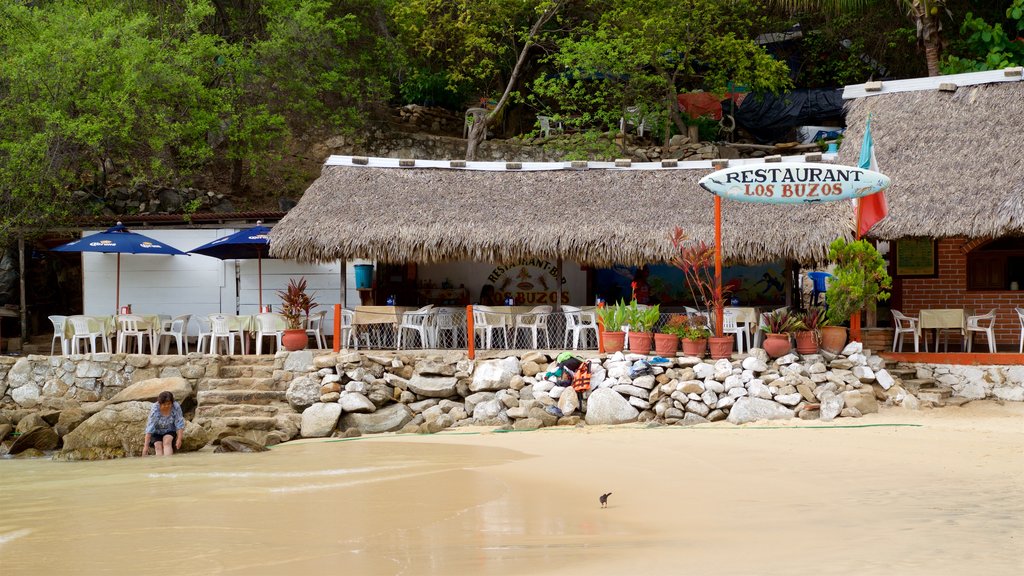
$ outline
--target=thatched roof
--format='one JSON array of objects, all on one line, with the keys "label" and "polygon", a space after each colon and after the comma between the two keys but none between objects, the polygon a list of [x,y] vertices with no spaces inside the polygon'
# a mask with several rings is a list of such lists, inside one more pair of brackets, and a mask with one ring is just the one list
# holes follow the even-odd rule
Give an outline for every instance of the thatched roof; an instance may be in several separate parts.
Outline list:
[{"label": "thatched roof", "polygon": [[[679,166],[700,164],[703,169],[663,168],[654,163],[625,169],[568,169],[568,163],[547,164],[547,169],[500,170],[372,167],[388,160],[375,158],[368,166],[355,166],[349,157],[332,157],[298,204],[271,231],[271,253],[278,257],[314,262],[359,258],[390,262],[492,261],[509,262],[531,257],[575,261],[585,265],[636,264],[666,261],[672,254],[668,234],[679,225],[693,238],[714,241],[713,196],[696,185],[699,178],[711,171],[710,163],[681,162]],[[801,206],[759,205],[725,201],[723,205],[724,256],[736,262],[767,261],[785,257],[806,261],[826,259],[827,245],[839,235],[849,236],[853,217],[848,202]]]},{"label": "thatched roof", "polygon": [[[1014,81],[966,86],[957,81],[972,75],[938,77],[934,82],[961,84],[955,92],[928,89],[887,93],[876,95],[857,98],[848,105],[847,129],[837,163],[856,166],[869,112],[879,171],[891,177],[892,183],[886,194],[890,214],[873,227],[868,235],[882,240],[913,236],[950,237],[992,237],[1024,234],[1024,82]],[[1002,75],[1003,71],[988,74]]]}]

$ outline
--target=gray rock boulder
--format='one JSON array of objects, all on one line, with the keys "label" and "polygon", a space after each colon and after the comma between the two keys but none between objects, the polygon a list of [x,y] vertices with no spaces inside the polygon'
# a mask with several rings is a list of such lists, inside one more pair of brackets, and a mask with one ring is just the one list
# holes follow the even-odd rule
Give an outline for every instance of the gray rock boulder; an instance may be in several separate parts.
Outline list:
[{"label": "gray rock boulder", "polygon": [[505,359],[484,361],[477,364],[470,387],[470,392],[495,391],[510,388],[513,378],[520,375],[520,364],[517,357],[509,357]]},{"label": "gray rock boulder", "polygon": [[618,393],[608,388],[599,388],[591,393],[587,401],[587,410],[585,416],[585,420],[588,425],[618,424],[636,421],[640,412]]},{"label": "gray rock boulder", "polygon": [[727,420],[734,424],[743,424],[763,420],[790,419],[794,417],[794,411],[775,402],[759,398],[745,397],[739,397],[731,408]]},{"label": "gray rock boulder", "polygon": [[341,405],[337,403],[323,403],[317,402],[308,407],[302,412],[302,416],[300,428],[300,435],[305,438],[324,437],[330,436],[338,426],[338,422],[342,411]]},{"label": "gray rock boulder", "polygon": [[19,436],[12,444],[8,453],[11,455],[15,455],[30,449],[35,449],[41,451],[46,451],[55,449],[59,442],[58,434],[51,428],[47,426],[37,426]]},{"label": "gray rock boulder", "polygon": [[578,395],[575,390],[570,387],[563,390],[558,400],[558,407],[564,416],[568,416],[573,415],[580,407],[580,403]]},{"label": "gray rock boulder", "polygon": [[[107,406],[87,419],[63,438],[63,448],[57,457],[63,460],[93,460],[140,455],[145,434],[145,428],[152,402],[131,401]],[[209,433],[200,426],[187,420],[181,452],[197,451],[209,442]]]},{"label": "gray rock boulder", "polygon": [[230,452],[251,453],[268,451],[267,447],[250,439],[238,436],[228,436],[221,439],[219,444],[214,452],[219,453]]},{"label": "gray rock boulder", "polygon": [[446,398],[452,396],[456,393],[457,378],[450,376],[426,376],[417,374],[410,379],[407,384],[409,390],[421,396],[433,398]]},{"label": "gray rock boulder", "polygon": [[369,413],[374,412],[377,408],[372,401],[362,394],[355,392],[343,392],[337,402],[345,413]]},{"label": "gray rock boulder", "polygon": [[820,419],[823,421],[832,421],[840,414],[845,404],[843,396],[838,394],[830,394],[823,397],[821,401],[820,414]]},{"label": "gray rock boulder", "polygon": [[152,378],[135,383],[118,392],[109,402],[113,404],[130,401],[142,401],[155,402],[159,394],[163,391],[168,391],[172,393],[176,401],[180,403],[189,398],[193,392],[191,384],[182,377],[168,377],[166,378]]},{"label": "gray rock boulder", "polygon": [[300,412],[318,402],[320,398],[320,384],[314,380],[303,376],[292,380],[289,384],[286,394],[286,400],[295,410]]},{"label": "gray rock boulder", "polygon": [[505,411],[505,406],[499,399],[492,399],[476,404],[472,415],[475,420],[484,421],[496,418]]},{"label": "gray rock boulder", "polygon": [[413,419],[414,415],[410,409],[404,404],[392,404],[379,409],[375,412],[369,414],[349,413],[343,415],[338,426],[343,431],[354,427],[364,434],[389,432],[399,430]]}]

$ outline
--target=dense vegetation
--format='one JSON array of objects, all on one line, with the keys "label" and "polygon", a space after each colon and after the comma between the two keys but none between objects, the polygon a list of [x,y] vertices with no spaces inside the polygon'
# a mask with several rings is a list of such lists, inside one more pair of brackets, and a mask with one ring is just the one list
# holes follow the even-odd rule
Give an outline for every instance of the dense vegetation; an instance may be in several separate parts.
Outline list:
[{"label": "dense vegetation", "polygon": [[[924,48],[917,45],[921,11],[939,25],[940,66],[949,72],[997,68],[1024,63],[1024,1],[977,3],[961,0],[836,1],[685,0],[0,0],[0,246],[16,233],[54,226],[69,212],[72,190],[100,193],[113,184],[149,183],[181,186],[216,173],[236,195],[271,187],[295,195],[308,183],[281,159],[328,134],[357,134],[390,107],[411,103],[441,105],[458,111],[487,97],[498,102],[487,123],[512,110],[529,117],[541,113],[563,119],[585,134],[612,129],[627,108],[635,107],[659,126],[659,141],[685,128],[673,102],[678,92],[736,87],[758,91],[780,91],[792,87],[829,87],[881,77],[909,77],[927,74]],[[789,30],[798,24],[803,33],[800,42],[757,43],[758,35]]]}]

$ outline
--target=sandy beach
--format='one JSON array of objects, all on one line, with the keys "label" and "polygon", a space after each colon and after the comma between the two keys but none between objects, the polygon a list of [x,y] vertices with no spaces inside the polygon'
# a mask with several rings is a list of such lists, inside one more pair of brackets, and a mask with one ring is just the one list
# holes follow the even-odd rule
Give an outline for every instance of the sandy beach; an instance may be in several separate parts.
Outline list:
[{"label": "sandy beach", "polygon": [[[386,435],[345,440],[292,442],[264,454],[187,454],[180,457],[66,464],[40,461],[0,461],[0,564],[5,574],[154,574],[172,572],[194,574],[659,574],[862,575],[1021,574],[1024,565],[1024,405],[974,401],[962,407],[916,411],[892,408],[861,418],[825,423],[796,420],[738,427],[723,423],[693,427],[554,428],[530,432],[495,433],[487,429],[459,429],[431,436]],[[600,508],[598,495],[612,492],[607,509]]]}]

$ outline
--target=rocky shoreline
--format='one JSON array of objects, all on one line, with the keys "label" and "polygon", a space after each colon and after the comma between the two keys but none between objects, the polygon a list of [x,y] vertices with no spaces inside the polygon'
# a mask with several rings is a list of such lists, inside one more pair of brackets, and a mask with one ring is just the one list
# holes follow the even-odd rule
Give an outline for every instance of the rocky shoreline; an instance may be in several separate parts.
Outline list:
[{"label": "rocky shoreline", "polygon": [[775,419],[833,420],[877,412],[880,405],[898,405],[911,409],[956,405],[983,398],[1017,401],[1024,399],[1024,366],[965,367],[895,365],[851,342],[840,354],[788,355],[771,361],[761,348],[731,359],[714,361],[682,356],[659,360],[634,354],[591,355],[591,390],[581,395],[555,381],[553,356],[536,351],[487,359],[468,360],[464,352],[283,352],[273,356],[154,356],[97,354],[69,358],[33,356],[0,364],[0,454],[23,457],[52,457],[63,460],[91,460],[139,455],[148,408],[161,390],[172,390],[186,412],[185,452],[216,444],[219,450],[254,450],[294,439],[384,433],[431,433],[464,426],[486,426],[525,431],[544,427],[647,423],[651,425],[691,425],[724,420],[736,424]]}]

